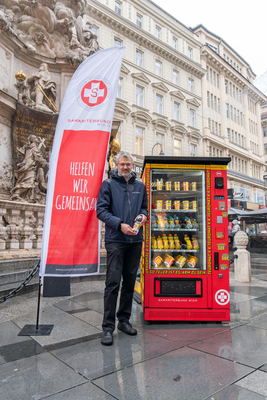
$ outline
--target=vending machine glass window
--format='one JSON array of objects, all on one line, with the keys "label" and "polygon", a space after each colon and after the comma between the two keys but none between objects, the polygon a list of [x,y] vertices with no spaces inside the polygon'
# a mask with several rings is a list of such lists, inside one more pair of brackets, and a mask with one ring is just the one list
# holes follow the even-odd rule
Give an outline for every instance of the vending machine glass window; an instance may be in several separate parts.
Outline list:
[{"label": "vending machine glass window", "polygon": [[206,270],[206,233],[205,174],[204,170],[175,170],[163,168],[165,169],[152,169],[151,178],[150,224],[151,234],[150,269],[191,269]]}]

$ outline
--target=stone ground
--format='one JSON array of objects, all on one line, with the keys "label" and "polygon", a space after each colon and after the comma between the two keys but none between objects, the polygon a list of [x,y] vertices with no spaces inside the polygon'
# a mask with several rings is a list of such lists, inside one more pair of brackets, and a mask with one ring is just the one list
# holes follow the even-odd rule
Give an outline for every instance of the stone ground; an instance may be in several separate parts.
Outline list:
[{"label": "stone ground", "polygon": [[10,299],[0,305],[0,400],[27,400],[31,399],[72,400],[146,399],[159,400],[177,399],[182,400],[267,399],[267,259],[263,256],[255,254],[252,258],[252,281],[248,284],[235,282],[233,270],[230,270],[231,301],[231,321],[226,323],[148,323],[143,320],[142,307],[134,301],[131,323],[138,329],[138,336],[130,337],[119,331],[114,331],[114,344],[108,348],[100,343],[103,308],[104,281],[90,281],[71,284],[71,296],[54,298],[41,298],[40,324],[54,324],[50,336],[17,336],[26,324],[36,325],[37,291]]}]

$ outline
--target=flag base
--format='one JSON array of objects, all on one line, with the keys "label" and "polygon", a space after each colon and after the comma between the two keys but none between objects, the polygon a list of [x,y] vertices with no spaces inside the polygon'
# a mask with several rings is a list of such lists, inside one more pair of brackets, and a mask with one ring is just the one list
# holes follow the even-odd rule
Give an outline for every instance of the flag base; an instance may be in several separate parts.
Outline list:
[{"label": "flag base", "polygon": [[19,332],[18,336],[49,336],[54,326],[55,325],[39,325],[37,329],[36,325],[25,325],[21,331]]}]

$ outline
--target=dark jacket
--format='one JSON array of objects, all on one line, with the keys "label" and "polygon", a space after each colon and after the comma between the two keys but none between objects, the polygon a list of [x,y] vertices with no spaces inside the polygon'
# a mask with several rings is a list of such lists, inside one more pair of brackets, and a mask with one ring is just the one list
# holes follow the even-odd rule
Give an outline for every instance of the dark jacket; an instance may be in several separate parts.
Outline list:
[{"label": "dark jacket", "polygon": [[143,231],[142,226],[137,236],[127,235],[120,231],[120,224],[125,223],[133,227],[135,218],[140,214],[145,214],[147,217],[147,199],[146,188],[144,184],[136,179],[136,175],[133,171],[129,180],[127,182],[123,177],[118,175],[118,171],[116,170],[110,173],[111,178],[103,181],[98,195],[97,206],[97,217],[105,223],[105,241],[108,242],[135,243],[143,241]]}]

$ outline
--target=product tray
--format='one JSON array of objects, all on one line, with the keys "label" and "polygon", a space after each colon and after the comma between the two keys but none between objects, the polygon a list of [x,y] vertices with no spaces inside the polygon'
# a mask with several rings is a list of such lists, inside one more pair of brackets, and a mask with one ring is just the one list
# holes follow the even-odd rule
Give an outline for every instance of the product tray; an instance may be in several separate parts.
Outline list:
[{"label": "product tray", "polygon": [[198,252],[201,250],[195,250],[191,249],[193,250],[183,249],[151,249],[151,251],[156,252],[166,252],[164,253],[171,252],[191,252],[189,253],[194,252]]},{"label": "product tray", "polygon": [[188,210],[182,209],[157,209],[153,208],[155,209],[151,209],[151,212],[174,212],[178,213],[180,212],[184,213],[195,212],[199,211],[196,209],[186,209]]},{"label": "product tray", "polygon": [[161,232],[165,231],[163,232],[167,231],[165,232],[170,231],[187,231],[185,232],[192,231],[196,231],[199,229],[184,229],[170,228],[162,230],[161,228],[151,228],[151,231],[161,231]]}]

